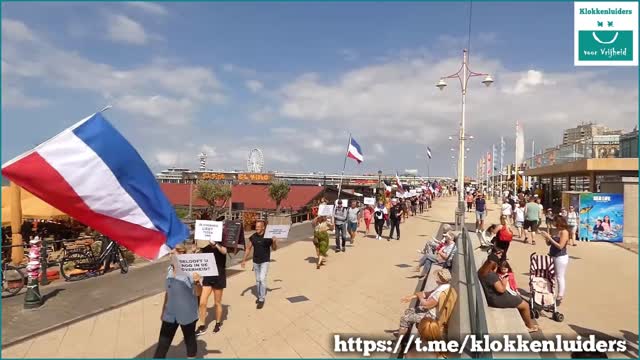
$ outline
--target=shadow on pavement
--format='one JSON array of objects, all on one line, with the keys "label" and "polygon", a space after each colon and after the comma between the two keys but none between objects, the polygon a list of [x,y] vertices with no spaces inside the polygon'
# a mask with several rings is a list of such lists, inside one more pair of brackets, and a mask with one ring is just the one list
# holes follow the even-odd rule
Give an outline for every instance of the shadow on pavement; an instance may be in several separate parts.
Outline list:
[{"label": "shadow on pavement", "polygon": [[[607,341],[616,340],[620,340],[620,338],[615,338],[611,336],[596,330],[586,328],[573,324],[571,324],[568,326],[585,340],[591,335],[595,335],[596,340],[603,340]],[[633,341],[637,343],[638,339],[638,335],[631,332],[625,330],[621,330],[623,337],[627,342],[627,345],[631,342],[628,338],[631,337]],[[621,353],[626,357],[633,358],[638,358],[638,348],[631,348],[628,346],[627,347],[627,351]],[[576,353],[581,355],[585,353],[590,354],[589,352],[585,352],[581,353]],[[605,353],[597,353],[601,355]]]},{"label": "shadow on pavement", "polygon": [[[186,349],[185,344],[183,339],[179,344],[175,346],[171,346],[167,354],[167,358],[186,358]],[[207,343],[202,340],[197,340],[197,353],[196,358],[205,358],[209,354],[221,354],[222,352],[216,349],[212,350],[207,350]],[[134,358],[143,358],[152,359],[155,353],[156,345],[150,347],[141,353]],[[179,329],[174,336],[179,337],[183,337]]]},{"label": "shadow on pavement", "polygon": [[65,291],[65,289],[61,288],[57,288],[59,289],[54,289],[54,290],[42,296],[42,299],[45,304],[49,299],[51,299],[55,297],[61,292]]}]

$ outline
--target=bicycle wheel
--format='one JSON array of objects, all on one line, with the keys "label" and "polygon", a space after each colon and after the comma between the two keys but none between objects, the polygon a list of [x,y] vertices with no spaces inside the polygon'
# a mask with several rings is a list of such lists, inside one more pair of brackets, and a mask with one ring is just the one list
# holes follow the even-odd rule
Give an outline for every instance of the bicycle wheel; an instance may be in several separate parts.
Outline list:
[{"label": "bicycle wheel", "polygon": [[91,260],[86,253],[80,252],[72,252],[67,254],[63,258],[60,263],[60,273],[66,281],[75,281],[84,279],[89,276],[89,271],[84,269],[89,269],[91,264]]},{"label": "bicycle wheel", "polygon": [[119,247],[117,250],[117,256],[120,267],[120,270],[122,274],[126,274],[128,272],[129,268],[128,262],[127,261],[121,249]]},{"label": "bicycle wheel", "polygon": [[3,271],[2,278],[2,284],[3,292],[7,292],[11,297],[17,294],[23,289],[25,281],[24,274],[20,270],[15,267],[11,265],[6,265]]}]

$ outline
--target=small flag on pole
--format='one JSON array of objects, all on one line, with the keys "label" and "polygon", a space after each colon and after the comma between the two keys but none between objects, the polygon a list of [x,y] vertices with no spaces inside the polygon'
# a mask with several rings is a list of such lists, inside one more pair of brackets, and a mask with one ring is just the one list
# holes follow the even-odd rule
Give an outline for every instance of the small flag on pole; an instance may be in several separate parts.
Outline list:
[{"label": "small flag on pole", "polygon": [[396,184],[398,189],[397,191],[401,192],[399,193],[404,193],[404,190],[396,171],[396,176],[395,174],[396,180]]},{"label": "small flag on pole", "polygon": [[363,156],[361,148],[359,144],[352,138],[351,137],[347,155],[347,156],[355,160],[359,163],[363,162]]},{"label": "small flag on pole", "polygon": [[429,159],[432,159],[432,155],[430,147],[427,147],[427,155]]}]

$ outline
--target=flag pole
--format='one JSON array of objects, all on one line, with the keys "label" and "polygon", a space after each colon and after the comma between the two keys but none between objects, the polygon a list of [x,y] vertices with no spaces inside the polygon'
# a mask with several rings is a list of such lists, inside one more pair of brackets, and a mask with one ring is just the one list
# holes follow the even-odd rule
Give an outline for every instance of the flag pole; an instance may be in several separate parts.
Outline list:
[{"label": "flag pole", "polygon": [[349,138],[347,148],[344,159],[343,167],[340,180],[338,191],[338,199],[336,200],[340,200],[340,198],[342,186],[343,179],[346,166],[346,163],[349,150],[349,147],[351,143],[351,133],[349,133]]},{"label": "flag pole", "polygon": [[515,147],[514,168],[514,194],[518,194],[517,187],[518,167],[517,161],[519,160],[517,158],[518,154],[518,138],[519,134],[518,133],[519,129],[518,127],[519,123],[517,119],[516,124],[516,128]]}]

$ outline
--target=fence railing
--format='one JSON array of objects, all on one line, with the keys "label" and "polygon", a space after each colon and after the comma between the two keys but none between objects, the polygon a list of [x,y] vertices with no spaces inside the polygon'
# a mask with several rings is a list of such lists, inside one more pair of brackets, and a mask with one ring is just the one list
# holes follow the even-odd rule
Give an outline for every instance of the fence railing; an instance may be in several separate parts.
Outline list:
[{"label": "fence railing", "polygon": [[599,136],[594,139],[587,139],[581,142],[570,144],[561,145],[537,155],[528,158],[523,162],[527,168],[531,169],[558,164],[566,163],[584,159],[603,158],[616,158],[620,156],[619,146],[620,142],[618,136]]},{"label": "fence railing", "polygon": [[[476,338],[480,338],[485,335],[489,334],[483,300],[485,295],[477,275],[477,269],[474,256],[472,243],[467,229],[463,228],[462,234],[463,262],[464,260],[465,277],[467,281],[467,289],[470,329],[472,334],[476,335]],[[490,352],[488,353],[471,353],[472,357],[477,358],[494,358]]]}]

